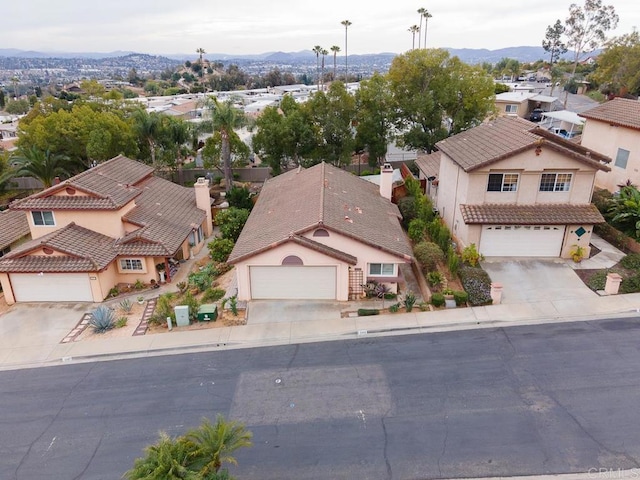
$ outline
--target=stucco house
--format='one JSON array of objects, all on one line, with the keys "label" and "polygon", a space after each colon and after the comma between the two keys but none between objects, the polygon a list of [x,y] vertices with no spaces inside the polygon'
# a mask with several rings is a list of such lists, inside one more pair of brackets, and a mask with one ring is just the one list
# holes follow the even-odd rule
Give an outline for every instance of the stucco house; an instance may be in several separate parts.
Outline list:
[{"label": "stucco house", "polygon": [[579,114],[586,119],[582,134],[581,145],[613,158],[611,170],[598,172],[596,176],[596,186],[615,192],[620,189],[619,185],[625,185],[628,181],[640,188],[640,101],[620,98],[615,98],[611,100]]},{"label": "stucco house", "polygon": [[536,108],[540,108],[544,111],[550,111],[553,104],[557,98],[540,94],[535,92],[525,91],[511,91],[501,93],[496,95],[495,103],[497,112],[499,116],[517,116],[523,118],[528,118],[532,111]]},{"label": "stucco house", "polygon": [[597,209],[590,203],[596,172],[609,170],[609,158],[545,130],[528,121],[515,117],[501,117],[436,143],[440,153],[439,187],[437,197],[438,211],[462,247],[474,244],[484,256],[569,257],[574,246],[581,246],[588,255],[593,225],[604,221]]},{"label": "stucco house", "polygon": [[[200,179],[193,188],[186,188],[154,176],[152,167],[121,155],[43,191],[12,203],[9,210],[22,214],[28,223],[32,239],[9,252],[0,259],[0,279],[7,303],[49,301],[76,301],[99,302],[106,298],[111,288],[121,283],[132,284],[139,280],[145,283],[171,279],[172,265],[200,250],[212,230],[211,209],[208,181]],[[164,264],[164,271],[156,269],[159,264]]]},{"label": "stucco house", "polygon": [[270,179],[265,182],[257,202],[228,260],[237,267],[238,299],[243,300],[268,299],[332,299],[344,301],[363,296],[362,285],[374,280],[388,285],[395,291],[402,280],[400,265],[413,262],[412,249],[400,224],[401,214],[391,200],[393,170],[388,164],[383,167],[379,186],[326,163],[322,163],[306,169],[299,168]]}]

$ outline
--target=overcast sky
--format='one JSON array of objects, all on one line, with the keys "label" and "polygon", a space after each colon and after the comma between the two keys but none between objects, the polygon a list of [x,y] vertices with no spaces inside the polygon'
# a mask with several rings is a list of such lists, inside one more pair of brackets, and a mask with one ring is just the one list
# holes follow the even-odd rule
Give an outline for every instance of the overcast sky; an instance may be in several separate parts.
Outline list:
[{"label": "overcast sky", "polygon": [[[353,23],[348,30],[348,53],[353,54],[388,52],[400,53],[412,48],[412,35],[407,31],[410,26],[419,24],[418,8],[425,6],[433,16],[428,22],[427,43],[428,47],[483,48],[494,49],[512,46],[540,46],[546,27],[558,19],[565,20],[572,0],[521,0],[501,1],[465,0],[435,0],[420,2],[401,0],[324,0],[315,2],[308,0],[247,0],[237,1],[203,0],[2,0],[3,25],[0,31],[0,48],[16,48],[25,50],[79,52],[108,52],[120,50],[154,54],[195,53],[196,48],[204,48],[207,53],[254,54],[276,51],[292,52],[311,49],[317,44],[328,50],[334,45],[339,46],[344,55],[345,29],[340,22],[347,19]],[[609,36],[629,33],[640,24],[640,0],[605,0],[604,4],[613,4],[620,18],[619,27]]]}]

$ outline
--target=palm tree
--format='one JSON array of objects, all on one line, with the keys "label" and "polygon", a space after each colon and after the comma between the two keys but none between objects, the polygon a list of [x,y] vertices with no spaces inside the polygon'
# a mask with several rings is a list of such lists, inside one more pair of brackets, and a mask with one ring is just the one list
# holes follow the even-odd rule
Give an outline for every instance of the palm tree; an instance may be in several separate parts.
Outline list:
[{"label": "palm tree", "polygon": [[345,27],[345,84],[349,83],[348,82],[348,50],[347,46],[348,34],[347,36],[348,31],[348,27],[352,25],[352,24],[353,23],[348,20],[344,20],[340,23]]},{"label": "palm tree", "polygon": [[422,7],[417,10],[417,14],[418,12],[420,16],[420,21],[418,33],[419,33],[419,44],[418,49],[422,48],[421,47],[421,28],[423,16],[426,11],[427,11],[426,8]]},{"label": "palm tree", "polygon": [[200,427],[187,432],[185,439],[190,445],[192,451],[190,468],[198,473],[201,478],[210,478],[209,475],[217,473],[224,463],[238,464],[232,454],[238,449],[251,446],[252,434],[241,423],[234,421],[227,421],[223,416],[219,414],[214,425],[206,418]]},{"label": "palm tree", "polygon": [[425,22],[424,41],[424,48],[426,48],[427,29],[428,19],[431,18],[432,18],[432,14],[430,14],[425,8],[423,14],[424,19],[425,17]]},{"label": "palm tree", "polygon": [[171,439],[166,432],[160,432],[160,438],[156,443],[145,448],[146,457],[136,458],[133,468],[125,473],[124,478],[131,480],[183,480],[189,478],[195,478],[191,474],[190,470],[187,466],[190,459],[190,445],[183,438]]},{"label": "palm tree", "polygon": [[337,65],[336,61],[337,53],[341,52],[340,51],[340,47],[335,45],[330,48],[330,49],[333,53],[333,64],[334,62],[333,80],[336,80],[336,69],[337,71],[336,65]]},{"label": "palm tree", "polygon": [[202,48],[198,48],[195,52],[199,54],[199,62],[202,66],[203,60],[203,55],[206,53],[204,49]]},{"label": "palm tree", "polygon": [[316,54],[317,62],[317,86],[318,92],[320,89],[320,72],[319,61],[319,57],[323,49],[321,46],[317,45],[313,47],[312,51]]},{"label": "palm tree", "polygon": [[231,154],[230,135],[234,135],[234,129],[243,125],[245,121],[243,113],[235,108],[232,99],[220,103],[214,96],[209,102],[209,106],[214,132],[217,130],[220,134],[221,138],[221,155],[224,167],[225,185],[226,192],[230,191],[233,185],[233,180],[231,166]]},{"label": "palm tree", "polygon": [[417,25],[412,25],[408,30],[412,35],[412,49],[415,49],[415,39],[416,33],[419,33],[420,29]]},{"label": "palm tree", "polygon": [[20,149],[17,154],[12,157],[12,161],[16,166],[15,176],[27,176],[35,178],[41,181],[45,188],[51,187],[57,177],[71,177],[80,167],[79,162],[71,160],[68,156],[57,154],[52,154],[49,150],[43,151],[34,146],[27,150]]},{"label": "palm tree", "polygon": [[328,53],[329,53],[326,49],[322,49],[320,53],[321,53],[322,57],[322,61],[321,70],[322,74],[321,75],[323,87],[323,91],[324,89],[324,76],[325,58]]}]

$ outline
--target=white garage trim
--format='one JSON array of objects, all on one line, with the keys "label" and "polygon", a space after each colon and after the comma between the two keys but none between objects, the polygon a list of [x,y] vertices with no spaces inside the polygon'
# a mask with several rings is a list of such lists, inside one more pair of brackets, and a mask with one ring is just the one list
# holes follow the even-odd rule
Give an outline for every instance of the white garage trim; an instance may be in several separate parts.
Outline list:
[{"label": "white garage trim", "polygon": [[93,302],[93,297],[88,273],[45,273],[41,274],[33,273],[11,273],[10,278],[15,300],[19,302],[63,302],[68,301]]},{"label": "white garage trim", "polygon": [[527,257],[556,257],[560,256],[566,228],[564,225],[483,225],[479,250],[484,257],[502,256]]},{"label": "white garage trim", "polygon": [[337,268],[333,266],[249,266],[251,293],[251,299],[336,299],[337,292],[336,287]]}]

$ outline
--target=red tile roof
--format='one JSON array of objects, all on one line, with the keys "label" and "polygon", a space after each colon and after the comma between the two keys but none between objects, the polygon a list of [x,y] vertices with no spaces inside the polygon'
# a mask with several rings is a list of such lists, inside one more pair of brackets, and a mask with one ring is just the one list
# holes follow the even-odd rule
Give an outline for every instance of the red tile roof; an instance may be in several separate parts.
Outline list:
[{"label": "red tile roof", "polygon": [[350,173],[328,164],[322,163],[306,169],[298,168],[266,181],[255,206],[229,258],[229,262],[237,262],[287,241],[292,235],[300,235],[317,228],[325,228],[408,260],[412,259],[412,250],[399,223],[400,213],[396,206],[379,194],[379,187]]},{"label": "red tile roof", "polygon": [[585,118],[605,122],[612,125],[625,127],[637,130],[640,130],[640,101],[621,98],[615,98],[611,100],[579,114],[581,116]]},{"label": "red tile roof", "polygon": [[6,211],[0,212],[0,250],[4,249],[22,238],[30,236],[30,230],[27,218],[27,213],[22,211],[4,210]]},{"label": "red tile roof", "polygon": [[525,205],[503,204],[466,205],[462,204],[460,208],[464,222],[468,224],[482,224],[533,225],[597,224],[605,220],[595,206],[591,204],[582,205],[560,204],[545,204]]},{"label": "red tile roof", "polygon": [[526,120],[516,117],[508,117],[504,116],[448,138],[437,143],[438,149],[468,173],[519,153],[539,147],[553,149],[600,170],[606,171],[611,170],[605,163],[611,162],[609,158],[591,150],[564,139],[545,130]]}]

